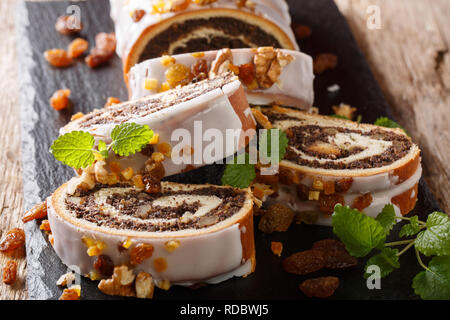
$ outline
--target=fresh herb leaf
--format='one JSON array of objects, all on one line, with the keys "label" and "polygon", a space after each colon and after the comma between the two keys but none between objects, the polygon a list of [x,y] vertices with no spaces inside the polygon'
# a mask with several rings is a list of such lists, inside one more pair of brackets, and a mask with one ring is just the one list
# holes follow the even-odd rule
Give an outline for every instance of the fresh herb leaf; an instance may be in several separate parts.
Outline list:
[{"label": "fresh herb leaf", "polygon": [[450,256],[436,256],[429,262],[428,269],[419,273],[414,277],[412,286],[416,294],[420,295],[421,298],[425,300],[450,300]]},{"label": "fresh herb leaf", "polygon": [[94,163],[95,158],[94,157],[93,149],[95,141],[93,136],[87,132],[81,131],[72,131],[57,138],[50,147],[50,151],[56,159],[67,165],[76,169],[80,168],[84,168]]},{"label": "fresh herb leaf", "polygon": [[361,123],[362,119],[362,115],[360,114],[359,114],[356,119],[355,122],[360,123]]},{"label": "fresh herb leaf", "polygon": [[412,218],[411,216],[409,223],[403,226],[402,227],[399,233],[400,238],[401,237],[405,237],[412,236],[416,234],[420,231],[420,228],[418,216],[413,216]]},{"label": "fresh herb leaf", "polygon": [[[285,155],[288,144],[288,139],[286,133],[278,129],[269,129],[267,130],[262,130],[259,141],[259,148],[260,152],[264,158],[268,159],[272,159],[272,150],[278,153],[277,161],[279,162]],[[272,146],[272,136],[277,137],[278,135],[278,146]]]},{"label": "fresh herb leaf", "polygon": [[223,175],[221,181],[223,185],[227,185],[239,188],[245,188],[249,186],[251,182],[256,178],[255,166],[249,163],[249,154],[245,152],[245,162],[238,161],[239,156],[234,158],[232,163],[227,164]]},{"label": "fresh herb leaf", "polygon": [[374,123],[376,125],[389,128],[399,128],[403,130],[406,134],[406,130],[404,128],[394,121],[386,117],[378,117]]},{"label": "fresh herb leaf", "polygon": [[396,223],[395,212],[394,206],[392,204],[388,204],[383,207],[383,208],[376,218],[376,219],[381,225],[384,228],[386,236],[388,235]]},{"label": "fresh herb leaf", "polygon": [[348,117],[341,115],[335,114],[331,114],[333,115],[327,115],[330,117],[337,118],[341,119],[350,120]]},{"label": "fresh herb leaf", "polygon": [[362,213],[356,209],[351,209],[350,207],[337,204],[334,209],[334,213],[332,216],[333,231],[340,239],[344,243],[346,248],[351,255],[357,257],[362,257],[368,254],[374,248],[382,246],[386,238],[385,230],[381,224],[377,220]]},{"label": "fresh herb leaf", "polygon": [[434,255],[443,256],[450,255],[450,219],[445,213],[439,212],[432,212],[428,217],[426,223],[427,229],[419,233],[415,242],[415,246],[419,251],[427,256]]},{"label": "fresh herb leaf", "polygon": [[398,249],[384,248],[380,253],[370,258],[367,262],[365,268],[365,272],[364,277],[366,278],[370,276],[367,272],[367,268],[372,265],[377,265],[380,269],[380,275],[382,278],[388,275],[395,269],[400,267],[399,259],[398,255]]},{"label": "fresh herb leaf", "polygon": [[134,123],[124,123],[119,125],[114,128],[111,134],[112,141],[112,148],[115,153],[121,156],[127,156],[135,153],[141,151],[144,146],[148,144],[150,140],[153,136],[153,131],[146,125],[141,125]]},{"label": "fresh herb leaf", "polygon": [[104,159],[108,157],[108,148],[106,144],[103,140],[99,140],[98,146],[98,150]]}]

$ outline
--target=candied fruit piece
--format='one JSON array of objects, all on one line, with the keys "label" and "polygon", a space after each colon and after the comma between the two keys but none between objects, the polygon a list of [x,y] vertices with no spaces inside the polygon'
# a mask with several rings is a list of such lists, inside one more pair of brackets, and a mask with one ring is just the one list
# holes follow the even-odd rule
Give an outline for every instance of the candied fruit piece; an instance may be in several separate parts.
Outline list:
[{"label": "candied fruit piece", "polygon": [[320,54],[314,58],[313,67],[315,73],[318,74],[322,73],[327,70],[329,69],[333,69],[336,67],[337,63],[337,59],[338,59],[336,55],[328,53],[324,53]]},{"label": "candied fruit piece", "polygon": [[37,219],[41,219],[47,217],[47,205],[46,201],[43,202],[38,204],[29,210],[25,212],[22,218],[22,222],[26,223],[27,222]]},{"label": "candied fruit piece", "polygon": [[132,11],[131,17],[134,22],[138,22],[142,19],[146,12],[145,11],[145,10],[140,9],[136,9]]},{"label": "candied fruit piece", "polygon": [[66,16],[67,15],[58,17],[55,25],[55,29],[60,33],[66,35],[70,35],[78,33],[83,29],[83,25],[81,21],[74,15]]},{"label": "candied fruit piece", "polygon": [[156,90],[158,87],[158,80],[153,78],[146,78],[145,80],[144,78],[143,88],[146,90]]},{"label": "candied fruit piece", "polygon": [[151,244],[141,243],[139,244],[138,244],[130,250],[130,263],[133,265],[137,265],[141,263],[152,256],[154,249],[154,248]]},{"label": "candied fruit piece", "polygon": [[53,109],[59,111],[64,109],[67,108],[70,102],[69,98],[70,94],[71,93],[69,89],[61,89],[54,92],[54,93],[50,99],[50,103]]},{"label": "candied fruit piece", "polygon": [[333,277],[329,276],[330,277],[323,277],[308,279],[302,282],[299,287],[304,294],[309,297],[321,298],[325,298],[329,297],[334,294],[335,290],[339,287],[339,280],[337,277]]},{"label": "candied fruit piece", "polygon": [[14,228],[10,230],[9,230],[4,237],[0,242],[0,252],[8,254],[12,254],[13,253],[17,250],[24,246],[25,242],[25,234],[23,230],[19,228]]},{"label": "candied fruit piece", "polygon": [[336,204],[346,205],[345,204],[345,200],[343,196],[339,194],[326,195],[322,194],[321,194],[319,198],[319,210],[327,214],[331,214],[334,212],[334,208]]},{"label": "candied fruit piece", "polygon": [[76,58],[80,56],[88,49],[89,45],[88,41],[82,38],[76,38],[69,44],[68,49],[68,54],[71,59]]},{"label": "candied fruit piece", "polygon": [[194,77],[193,82],[197,82],[206,79],[208,76],[208,67],[207,63],[205,59],[200,59],[195,62],[195,63],[191,68],[191,72],[193,76]]},{"label": "candied fruit piece", "polygon": [[253,63],[249,63],[245,64],[239,65],[239,79],[247,86],[252,84],[256,78],[255,68]]},{"label": "candied fruit piece", "polygon": [[50,65],[54,66],[55,67],[62,68],[70,66],[72,64],[72,60],[69,55],[64,49],[57,48],[55,49],[50,49],[45,51],[44,53],[44,57]]},{"label": "candied fruit piece", "polygon": [[371,204],[373,199],[371,194],[370,192],[359,196],[353,200],[352,208],[355,208],[361,211],[366,208]]},{"label": "candied fruit piece", "polygon": [[179,85],[184,85],[190,82],[192,75],[189,68],[185,65],[183,64],[175,63],[169,67],[165,74],[166,78],[167,81],[170,87],[173,88]]},{"label": "candied fruit piece", "polygon": [[121,171],[121,174],[125,180],[129,180],[133,177],[134,171],[132,167],[129,167]]},{"label": "candied fruit piece", "polygon": [[343,193],[347,192],[350,188],[353,182],[353,178],[349,177],[351,178],[343,178],[339,180],[335,183],[335,192],[342,193]]},{"label": "candied fruit piece", "polygon": [[324,256],[323,251],[319,250],[307,250],[295,253],[283,260],[282,265],[283,268],[286,272],[299,275],[303,275],[317,271],[325,267],[325,260]]},{"label": "candied fruit piece", "polygon": [[2,277],[3,283],[4,283],[8,285],[12,285],[15,283],[17,276],[17,262],[9,259],[3,268],[3,273]]},{"label": "candied fruit piece", "polygon": [[102,275],[108,277],[112,275],[113,274],[114,266],[113,262],[109,256],[105,255],[101,255],[97,256],[94,262],[94,268]]},{"label": "candied fruit piece", "polygon": [[268,208],[266,212],[261,218],[259,222],[258,228],[264,233],[281,232],[286,231],[290,226],[293,220],[295,215],[293,211],[288,207],[282,204],[278,203],[272,205]]},{"label": "candied fruit piece", "polygon": [[180,241],[178,240],[169,240],[171,241],[167,241],[164,245],[165,248],[168,252],[172,252],[176,250],[180,245]]},{"label": "candied fruit piece", "polygon": [[160,179],[158,179],[152,175],[150,174],[144,174],[142,179],[145,187],[144,188],[145,192],[148,193],[152,194],[155,193],[159,193],[161,190],[161,184]]},{"label": "candied fruit piece", "polygon": [[172,148],[170,144],[166,142],[162,142],[157,145],[158,151],[162,153],[165,157],[171,157],[171,154]]},{"label": "candied fruit piece", "polygon": [[271,243],[271,250],[275,255],[280,256],[281,256],[282,250],[283,250],[283,246],[281,242],[277,242],[273,241]]},{"label": "candied fruit piece", "polygon": [[166,270],[168,266],[167,261],[164,257],[160,257],[155,259],[154,260],[154,265],[156,272],[162,272]]},{"label": "candied fruit piece", "polygon": [[161,64],[166,67],[167,67],[174,64],[176,61],[177,60],[173,57],[169,55],[163,55],[161,58]]},{"label": "candied fruit piece", "polygon": [[108,97],[107,101],[104,106],[104,108],[110,107],[110,106],[121,103],[120,99],[119,99],[115,97]]},{"label": "candied fruit piece", "polygon": [[49,232],[51,231],[50,224],[48,220],[46,219],[42,221],[40,225],[40,230],[46,231]]},{"label": "candied fruit piece", "polygon": [[80,291],[76,288],[68,288],[64,289],[62,294],[59,298],[59,300],[80,300]]}]

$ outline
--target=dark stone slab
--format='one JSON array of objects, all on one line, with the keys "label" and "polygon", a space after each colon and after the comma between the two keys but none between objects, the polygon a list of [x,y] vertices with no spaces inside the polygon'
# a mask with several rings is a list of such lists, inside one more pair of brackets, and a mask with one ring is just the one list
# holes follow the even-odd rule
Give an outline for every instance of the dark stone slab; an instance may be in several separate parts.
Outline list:
[{"label": "dark stone slab", "polygon": [[[81,17],[85,27],[81,35],[93,43],[96,32],[113,32],[113,24],[109,17],[109,5],[107,0],[97,0],[85,2],[70,2],[66,1],[42,3],[19,1],[17,9],[17,42],[21,86],[22,146],[24,181],[25,209],[30,207],[50,195],[52,191],[72,176],[74,172],[54,159],[48,151],[51,143],[58,135],[59,128],[68,122],[72,114],[80,111],[86,113],[96,107],[102,107],[108,96],[126,99],[126,91],[122,77],[120,60],[116,56],[108,65],[92,71],[80,59],[73,67],[63,70],[51,68],[41,55],[46,49],[54,47],[66,47],[73,38],[58,34],[53,27],[56,17],[65,14],[67,6],[74,4],[81,8]],[[291,0],[292,21],[310,26],[313,32],[312,37],[300,42],[301,49],[312,56],[325,51],[336,54],[339,60],[337,68],[318,76],[315,82],[315,103],[323,114],[331,113],[331,106],[344,102],[357,107],[365,122],[372,122],[379,116],[392,116],[379,88],[345,21],[334,4],[332,0]],[[238,278],[195,290],[179,287],[175,287],[168,291],[156,290],[155,299],[169,300],[176,299],[300,299],[305,297],[298,289],[298,284],[308,277],[290,275],[281,270],[281,260],[270,252],[270,241],[282,241],[285,246],[283,256],[309,248],[314,241],[333,236],[330,228],[315,226],[293,225],[288,232],[267,235],[256,230],[257,269],[255,273],[245,279]],[[403,268],[382,281],[382,290],[368,290],[362,275],[364,260],[352,271],[321,271],[314,275],[337,275],[342,282],[332,299],[417,299],[411,288],[412,277],[420,270],[411,251],[401,258]],[[56,281],[67,269],[58,258],[46,238],[39,230],[36,222],[26,224],[28,273],[27,283],[30,299],[57,299],[63,290],[55,285]],[[212,165],[169,179],[174,181],[198,183],[220,183],[223,165]],[[57,112],[50,108],[48,101],[54,90],[70,87],[74,105],[72,110]],[[419,191],[419,199],[413,214],[417,214],[422,217],[438,208],[437,204],[425,183],[421,181]],[[82,299],[119,299],[104,295],[96,289],[96,283],[82,278]],[[339,92],[329,93],[325,88],[337,83],[340,87]]]}]

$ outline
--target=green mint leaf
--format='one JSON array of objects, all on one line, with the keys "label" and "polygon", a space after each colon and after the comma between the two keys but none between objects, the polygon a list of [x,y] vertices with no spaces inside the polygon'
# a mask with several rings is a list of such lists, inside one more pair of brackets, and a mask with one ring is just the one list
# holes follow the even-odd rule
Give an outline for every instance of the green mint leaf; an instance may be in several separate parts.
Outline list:
[{"label": "green mint leaf", "polygon": [[426,223],[427,229],[419,233],[415,242],[415,247],[422,253],[427,256],[434,255],[443,256],[450,255],[450,219],[445,213],[439,212],[432,212],[428,217]]},{"label": "green mint leaf", "polygon": [[396,223],[395,212],[394,206],[391,204],[387,204],[378,215],[376,219],[381,225],[385,231],[386,236],[388,235]]},{"label": "green mint leaf", "polygon": [[272,153],[272,148],[276,153],[277,149],[275,146],[272,146],[272,133],[275,138],[278,134],[278,153],[277,162],[284,158],[288,144],[288,139],[286,133],[278,129],[270,129],[266,130],[263,130],[260,135],[259,140],[259,149],[262,155],[266,159],[271,159]]},{"label": "green mint leaf", "polygon": [[[234,158],[232,163],[227,164],[223,175],[221,181],[223,185],[227,185],[239,188],[245,188],[249,186],[251,182],[255,179],[256,175],[255,168],[253,164],[249,164],[249,154],[245,152],[245,163],[238,162],[236,157]],[[241,155],[237,156],[240,157]]]},{"label": "green mint leaf", "polygon": [[108,148],[106,144],[103,140],[99,140],[98,146],[98,150],[102,156],[103,158],[107,158],[108,156]]},{"label": "green mint leaf", "polygon": [[337,204],[334,209],[334,213],[332,216],[333,231],[340,239],[344,243],[347,250],[352,256],[358,257],[362,257],[368,254],[373,248],[380,247],[386,241],[386,236],[384,228],[377,220],[362,213],[356,209],[351,209],[350,207]]},{"label": "green mint leaf", "polygon": [[378,117],[374,123],[376,125],[389,128],[398,128],[402,129],[406,134],[406,130],[397,123],[394,121],[386,117]]},{"label": "green mint leaf", "polygon": [[412,286],[414,289],[415,293],[425,300],[450,300],[450,256],[435,256],[430,262],[428,266],[429,270],[423,271],[419,273],[414,277]]},{"label": "green mint leaf", "polygon": [[358,115],[355,122],[360,123],[361,123],[362,119],[362,115],[360,115],[362,114]]},{"label": "green mint leaf", "polygon": [[150,140],[153,136],[153,131],[146,125],[141,125],[134,123],[124,123],[116,126],[113,130],[111,134],[112,142],[112,148],[115,153],[121,156],[127,156],[135,153],[141,151],[143,147],[147,145]]},{"label": "green mint leaf", "polygon": [[81,131],[72,131],[57,138],[50,147],[50,151],[56,159],[69,166],[76,169],[80,168],[84,168],[94,163],[94,158],[93,149],[95,141],[93,136],[87,132]]},{"label": "green mint leaf", "polygon": [[371,275],[367,272],[367,268],[372,265],[377,265],[380,269],[380,275],[382,278],[388,275],[395,269],[400,267],[399,258],[397,255],[399,251],[396,249],[388,248],[384,248],[380,253],[370,258],[367,262],[365,268],[365,272],[364,277],[367,278]]},{"label": "green mint leaf", "polygon": [[411,216],[409,223],[403,226],[402,227],[399,233],[400,238],[401,237],[405,237],[412,236],[416,234],[420,231],[420,228],[418,216],[413,216],[412,218]]}]

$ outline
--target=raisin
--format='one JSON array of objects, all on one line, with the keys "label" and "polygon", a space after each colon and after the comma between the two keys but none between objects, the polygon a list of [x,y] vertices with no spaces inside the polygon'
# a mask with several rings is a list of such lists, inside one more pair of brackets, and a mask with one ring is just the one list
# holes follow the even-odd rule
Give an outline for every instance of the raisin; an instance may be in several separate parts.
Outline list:
[{"label": "raisin", "polygon": [[305,25],[297,24],[293,26],[294,32],[297,39],[302,40],[307,38],[311,36],[312,32],[311,28]]},{"label": "raisin", "polygon": [[58,49],[50,49],[45,51],[44,53],[44,57],[48,62],[51,65],[55,67],[62,68],[70,66],[72,64],[72,60],[64,49],[56,48]]},{"label": "raisin", "polygon": [[357,209],[360,211],[361,211],[366,208],[371,204],[373,199],[371,193],[368,193],[361,195],[354,199],[352,206],[352,207]]},{"label": "raisin", "polygon": [[299,288],[306,296],[310,297],[321,298],[325,298],[329,297],[334,294],[335,290],[339,287],[339,279],[336,277],[320,277],[306,280],[300,284]]},{"label": "raisin", "polygon": [[239,79],[246,85],[250,85],[254,81],[256,76],[255,69],[253,63],[249,63],[245,64],[239,65]]},{"label": "raisin", "polygon": [[323,251],[319,250],[305,250],[294,254],[283,260],[282,265],[283,268],[286,272],[294,274],[302,275],[314,272],[319,270],[325,267],[325,260]]},{"label": "raisin", "polygon": [[134,10],[131,17],[134,22],[138,22],[142,19],[146,12],[144,12],[146,11],[141,9],[138,9]]},{"label": "raisin", "polygon": [[62,110],[68,107],[70,103],[69,97],[70,95],[70,90],[68,89],[61,89],[54,92],[54,93],[50,99],[50,104],[52,108],[58,111]]},{"label": "raisin", "polygon": [[205,59],[200,59],[196,61],[196,62],[191,68],[191,72],[194,78],[193,78],[192,82],[197,82],[206,79],[208,76],[208,67],[207,63]]},{"label": "raisin", "polygon": [[58,18],[55,25],[55,29],[60,33],[66,35],[70,35],[78,33],[82,30],[83,26],[82,22],[76,17],[76,16],[73,15],[69,16],[62,16],[58,17]]},{"label": "raisin", "polygon": [[23,230],[19,228],[14,228],[7,232],[5,236],[0,243],[0,252],[6,253],[9,254],[13,253],[20,248],[24,246],[25,242],[25,234]]},{"label": "raisin", "polygon": [[47,205],[46,201],[36,205],[32,208],[24,213],[22,220],[24,223],[37,219],[41,219],[46,217],[47,215]]},{"label": "raisin", "polygon": [[319,209],[323,212],[327,214],[333,214],[335,205],[339,203],[340,204],[345,205],[345,200],[343,196],[338,194],[327,195],[321,194],[320,193],[319,200]]},{"label": "raisin", "polygon": [[3,283],[7,284],[8,285],[12,285],[16,281],[17,275],[17,263],[14,261],[9,259],[3,269],[3,273],[2,277]]},{"label": "raisin", "polygon": [[105,255],[100,255],[96,257],[93,267],[102,275],[108,277],[112,276],[114,268],[114,266],[113,262],[109,256]]},{"label": "raisin", "polygon": [[96,35],[95,42],[95,47],[91,50],[89,55],[85,59],[86,65],[87,63],[89,67],[93,68],[97,67],[105,63],[113,57],[116,46],[116,40],[114,32],[109,34],[103,32]]},{"label": "raisin", "polygon": [[171,88],[173,88],[179,85],[184,85],[190,82],[192,78],[192,75],[190,70],[191,69],[186,66],[182,64],[176,63],[169,67],[165,73],[166,79]]},{"label": "raisin", "polygon": [[273,241],[271,243],[271,249],[272,253],[278,256],[282,256],[281,255],[283,248],[283,244],[281,242],[277,242]]},{"label": "raisin", "polygon": [[65,288],[67,289],[64,289],[62,294],[59,298],[59,300],[80,300],[80,296],[78,291],[75,289],[73,289],[69,288],[70,289]]},{"label": "raisin", "polygon": [[133,265],[137,265],[141,263],[152,256],[154,249],[152,245],[144,243],[139,243],[141,244],[138,244],[130,250],[130,263]]},{"label": "raisin", "polygon": [[357,258],[350,255],[346,249],[343,243],[334,239],[324,239],[314,243],[312,249],[315,250],[319,250],[323,251],[325,260],[325,267],[331,269],[341,269],[348,268],[356,266],[358,262]]},{"label": "raisin", "polygon": [[320,213],[316,211],[301,211],[296,213],[296,223],[299,224],[303,223],[308,224],[314,224],[318,221]]},{"label": "raisin", "polygon": [[260,219],[258,227],[262,232],[267,233],[271,233],[275,231],[280,232],[286,231],[290,226],[294,218],[295,214],[290,208],[282,204],[278,203],[272,205],[268,208],[266,213]]},{"label": "raisin", "polygon": [[88,49],[89,45],[88,41],[84,39],[80,38],[76,38],[69,44],[68,49],[68,54],[71,59],[76,58],[80,56]]},{"label": "raisin", "polygon": [[142,179],[145,187],[144,188],[146,193],[152,194],[155,193],[159,193],[161,190],[161,184],[160,180],[156,178],[150,174],[146,174],[142,176]]},{"label": "raisin", "polygon": [[154,265],[156,273],[157,272],[162,272],[166,270],[168,266],[167,261],[164,257],[159,257],[161,258],[156,258],[154,261]]},{"label": "raisin", "polygon": [[337,56],[333,54],[327,53],[323,53],[321,54],[320,54],[314,58],[313,67],[315,73],[318,74],[322,73],[327,70],[329,69],[333,69],[336,67],[337,63]]},{"label": "raisin", "polygon": [[335,191],[341,193],[343,193],[347,192],[350,188],[353,182],[353,178],[345,178],[338,180],[335,185]]}]

